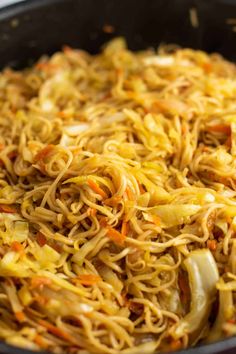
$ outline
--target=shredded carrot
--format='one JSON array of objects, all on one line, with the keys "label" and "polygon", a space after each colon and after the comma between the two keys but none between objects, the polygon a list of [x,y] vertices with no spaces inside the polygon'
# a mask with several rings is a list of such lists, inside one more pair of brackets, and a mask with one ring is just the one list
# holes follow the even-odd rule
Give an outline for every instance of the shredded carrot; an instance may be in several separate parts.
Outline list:
[{"label": "shredded carrot", "polygon": [[36,334],[34,338],[34,343],[36,344],[41,348],[46,349],[48,346],[48,344],[47,344],[42,336],[38,334]]},{"label": "shredded carrot", "polygon": [[114,32],[114,27],[112,25],[106,24],[105,24],[102,29],[103,29],[103,32],[110,34]]},{"label": "shredded carrot", "polygon": [[231,324],[236,324],[236,320],[234,319],[230,319],[226,321]]},{"label": "shredded carrot", "polygon": [[185,135],[186,135],[187,131],[187,126],[188,125],[184,124],[182,126],[182,134]]},{"label": "shredded carrot", "polygon": [[127,236],[129,230],[129,226],[128,222],[124,221],[123,220],[121,229],[121,233],[123,236]]},{"label": "shredded carrot", "polygon": [[217,247],[217,243],[216,240],[208,240],[207,242],[207,246],[211,251],[215,251]]},{"label": "shredded carrot", "polygon": [[14,241],[13,243],[12,241],[11,248],[12,251],[21,253],[24,252],[24,248],[21,243],[20,243],[16,241]]},{"label": "shredded carrot", "polygon": [[11,206],[4,204],[0,204],[0,212],[7,213],[15,213],[18,211],[12,206]]},{"label": "shredded carrot", "polygon": [[59,65],[54,64],[49,62],[40,62],[36,64],[35,67],[37,69],[42,71],[46,71],[55,70],[59,68]]},{"label": "shredded carrot", "polygon": [[231,148],[232,144],[232,137],[230,136],[228,136],[225,142],[225,145],[230,148]]},{"label": "shredded carrot", "polygon": [[87,210],[88,217],[89,216],[96,216],[97,212],[97,209],[93,208],[90,208],[90,206]]},{"label": "shredded carrot", "polygon": [[101,227],[107,227],[107,218],[103,216],[99,218],[99,223]]},{"label": "shredded carrot", "polygon": [[98,275],[92,274],[82,274],[80,275],[79,276],[79,280],[82,285],[88,286],[97,284],[101,279]]},{"label": "shredded carrot", "polygon": [[97,101],[99,102],[103,102],[112,97],[111,92],[106,92],[108,93],[104,94],[104,96],[99,100]]},{"label": "shredded carrot", "polygon": [[58,116],[63,119],[71,118],[71,114],[68,113],[63,111],[61,111],[57,113]]},{"label": "shredded carrot", "polygon": [[5,147],[5,145],[4,144],[0,144],[0,151],[2,151]]},{"label": "shredded carrot", "polygon": [[43,287],[45,285],[51,285],[52,283],[51,279],[44,277],[36,276],[31,279],[31,287],[34,288]]},{"label": "shredded carrot", "polygon": [[182,115],[186,113],[187,109],[187,105],[183,102],[179,100],[175,99],[161,99],[157,100],[152,104],[151,111],[152,112],[156,113],[161,111],[162,112],[170,112],[171,114],[175,114]]},{"label": "shredded carrot", "polygon": [[18,322],[22,322],[25,321],[26,318],[24,313],[21,311],[17,311],[19,312],[15,312],[15,316]]},{"label": "shredded carrot", "polygon": [[37,322],[42,326],[45,327],[49,332],[59,337],[71,342],[74,342],[74,340],[72,336],[71,335],[60,328],[57,327],[53,325],[47,321],[41,319]]},{"label": "shredded carrot", "polygon": [[47,240],[45,236],[40,232],[39,231],[36,235],[36,240],[38,244],[42,247],[47,243]]},{"label": "shredded carrot", "polygon": [[65,54],[70,53],[74,51],[70,46],[66,45],[65,44],[62,48],[62,50]]},{"label": "shredded carrot", "polygon": [[126,236],[115,229],[111,227],[108,228],[107,236],[115,243],[121,246],[124,244],[125,238]]},{"label": "shredded carrot", "polygon": [[40,161],[44,161],[45,158],[49,157],[52,153],[55,147],[54,145],[50,144],[48,145],[41,150],[36,154],[34,159],[36,162],[42,160]]},{"label": "shredded carrot", "polygon": [[50,248],[51,247],[56,251],[59,253],[63,252],[62,251],[62,245],[54,240],[51,240],[50,244]]},{"label": "shredded carrot", "polygon": [[206,73],[210,73],[212,70],[212,64],[208,62],[203,62],[205,63],[201,63],[203,64],[201,65],[203,69],[205,72]]},{"label": "shredded carrot", "polygon": [[42,306],[44,306],[48,303],[49,299],[44,296],[37,294],[35,296],[34,294],[33,300]]},{"label": "shredded carrot", "polygon": [[116,71],[117,76],[119,77],[123,75],[124,71],[123,69],[119,68],[117,68]]},{"label": "shredded carrot", "polygon": [[119,196],[113,196],[113,197],[106,199],[105,199],[103,203],[106,205],[114,207],[118,205],[117,204],[123,199]]},{"label": "shredded carrot", "polygon": [[108,197],[105,191],[98,186],[98,184],[91,179],[87,179],[89,180],[87,181],[90,188],[96,193],[100,195],[103,199],[107,199]]},{"label": "shredded carrot", "polygon": [[128,199],[131,201],[134,201],[135,199],[134,193],[133,192],[129,186],[127,186],[125,191]]},{"label": "shredded carrot", "polygon": [[231,224],[232,220],[231,216],[227,215],[225,217],[227,223],[230,224]]},{"label": "shredded carrot", "polygon": [[231,127],[229,125],[221,124],[216,124],[218,125],[209,126],[208,125],[207,130],[211,132],[221,133],[229,136],[230,134],[231,136]]},{"label": "shredded carrot", "polygon": [[45,173],[45,167],[46,159],[50,157],[52,154],[55,146],[51,144],[49,144],[37,153],[34,158],[34,161],[37,162],[40,168],[41,172]]},{"label": "shredded carrot", "polygon": [[153,215],[152,213],[152,221],[156,226],[160,226],[161,225],[161,221],[160,217],[156,216],[158,215]]},{"label": "shredded carrot", "polygon": [[208,152],[209,151],[209,147],[207,146],[203,146],[202,149],[203,152]]},{"label": "shredded carrot", "polygon": [[171,350],[177,350],[182,348],[182,344],[180,340],[173,340],[170,345]]}]

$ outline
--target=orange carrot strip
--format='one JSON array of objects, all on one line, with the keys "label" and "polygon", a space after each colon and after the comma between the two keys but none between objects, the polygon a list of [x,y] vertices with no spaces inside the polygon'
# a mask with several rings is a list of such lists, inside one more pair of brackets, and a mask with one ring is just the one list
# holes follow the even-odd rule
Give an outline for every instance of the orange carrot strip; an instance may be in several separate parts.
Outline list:
[{"label": "orange carrot strip", "polygon": [[68,333],[61,329],[53,325],[47,321],[40,319],[38,322],[40,325],[44,327],[50,332],[58,337],[59,337],[68,341],[73,342],[74,342],[74,340],[72,336]]},{"label": "orange carrot strip", "polygon": [[172,114],[177,114],[182,116],[182,115],[186,113],[187,109],[187,105],[183,102],[179,100],[175,99],[160,99],[158,100],[157,100],[153,103],[151,108],[151,112],[159,112],[157,111],[165,112],[169,112]]},{"label": "orange carrot strip", "polygon": [[93,208],[90,208],[90,206],[87,210],[88,216],[96,216],[97,212],[97,209]]},{"label": "orange carrot strip", "polygon": [[114,207],[123,199],[119,196],[114,196],[110,198],[104,200],[104,204],[110,206]]},{"label": "orange carrot strip", "polygon": [[115,29],[114,28],[113,26],[109,24],[105,24],[102,29],[103,31],[104,32],[109,34],[113,33]]},{"label": "orange carrot strip", "polygon": [[35,67],[37,69],[43,71],[54,70],[59,68],[59,65],[54,64],[49,62],[40,62],[36,64]]},{"label": "orange carrot strip", "polygon": [[177,350],[182,348],[182,344],[180,340],[173,340],[170,345],[171,350]]},{"label": "orange carrot strip", "polygon": [[123,236],[127,236],[129,230],[129,226],[128,222],[124,221],[123,221],[121,229],[121,233]]},{"label": "orange carrot strip", "polygon": [[11,250],[15,252],[23,252],[24,250],[24,248],[19,242],[15,241],[13,242],[12,242],[11,246]]},{"label": "orange carrot strip", "polygon": [[103,216],[101,218],[100,216],[99,223],[101,227],[106,227],[107,225],[107,218]]},{"label": "orange carrot strip", "polygon": [[44,277],[37,276],[31,279],[31,287],[34,288],[41,287],[45,285],[50,285],[52,283],[51,279]]},{"label": "orange carrot strip", "polygon": [[39,231],[36,235],[36,240],[38,244],[42,247],[47,243],[47,240],[45,236],[40,232]]},{"label": "orange carrot strip", "polygon": [[152,215],[152,221],[156,226],[160,226],[161,225],[161,221],[160,217],[156,216],[157,215]]},{"label": "orange carrot strip", "polygon": [[122,246],[124,243],[126,236],[113,228],[109,227],[111,228],[108,228],[107,236],[115,243]]},{"label": "orange carrot strip", "polygon": [[62,51],[66,54],[74,51],[70,46],[66,45],[65,44],[62,48]]},{"label": "orange carrot strip", "polygon": [[34,294],[33,300],[42,306],[44,306],[48,303],[49,299],[44,296],[37,294],[35,296]]},{"label": "orange carrot strip", "polygon": [[225,142],[225,145],[230,148],[231,148],[232,144],[232,137],[230,136],[229,135]]},{"label": "orange carrot strip", "polygon": [[[60,118],[65,119],[71,118],[72,114],[67,112],[61,111],[60,110],[57,114]],[[81,151],[81,148],[80,149]]]},{"label": "orange carrot strip", "polygon": [[216,240],[208,240],[207,242],[207,246],[211,251],[215,251],[217,247],[217,243]]},{"label": "orange carrot strip", "polygon": [[206,62],[202,64],[202,66],[203,70],[207,73],[210,73],[212,70],[212,64],[208,62]]},{"label": "orange carrot strip", "polygon": [[48,344],[47,344],[42,336],[38,334],[36,334],[34,338],[34,343],[36,344],[41,348],[46,349],[48,346]]},{"label": "orange carrot strip", "polygon": [[128,199],[131,201],[135,200],[135,197],[133,192],[129,186],[127,186],[125,191]]},{"label": "orange carrot strip", "polygon": [[43,162],[43,160],[51,155],[53,150],[54,150],[55,146],[51,144],[48,145],[41,150],[36,154],[34,159],[36,162],[42,160]]},{"label": "orange carrot strip", "polygon": [[18,322],[22,322],[25,321],[26,318],[24,313],[21,311],[17,311],[19,312],[15,312],[15,316]]},{"label": "orange carrot strip", "polygon": [[221,124],[216,124],[218,125],[209,126],[208,125],[207,130],[211,132],[221,133],[227,135],[231,135],[231,127],[229,125]]},{"label": "orange carrot strip", "polygon": [[7,213],[15,213],[17,212],[15,208],[11,206],[4,204],[0,204],[0,212]]},{"label": "orange carrot strip", "polygon": [[89,180],[87,181],[90,188],[96,193],[100,195],[103,199],[107,199],[108,197],[105,191],[98,186],[98,184],[91,179],[87,179]]},{"label": "orange carrot strip", "polygon": [[226,323],[235,324],[236,324],[236,320],[234,319],[230,319],[226,321],[228,322]]},{"label": "orange carrot strip", "polygon": [[101,279],[98,275],[92,274],[83,274],[79,275],[79,280],[82,285],[84,285],[88,286],[97,284]]}]

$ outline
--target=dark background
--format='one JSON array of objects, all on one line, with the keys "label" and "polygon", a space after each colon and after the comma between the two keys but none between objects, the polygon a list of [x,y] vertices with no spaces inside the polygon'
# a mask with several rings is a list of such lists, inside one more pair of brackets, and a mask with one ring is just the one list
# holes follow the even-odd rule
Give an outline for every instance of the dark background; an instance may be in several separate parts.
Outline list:
[{"label": "dark background", "polygon": [[[125,36],[131,49],[135,50],[152,46],[156,47],[160,42],[177,43],[186,47],[199,48],[211,52],[220,52],[229,59],[236,60],[236,0],[29,0],[0,10],[0,67],[10,64],[17,66],[27,65],[29,60],[37,58],[44,53],[51,53],[61,48],[65,44],[86,49],[93,53],[98,51],[102,44],[115,36]],[[198,14],[199,27],[195,28],[191,26],[189,10],[194,7]],[[108,24],[113,26],[115,30],[112,34],[104,33],[103,26]],[[227,23],[227,19],[235,18],[235,25]]]},{"label": "dark background", "polygon": [[[28,65],[45,53],[51,54],[66,44],[75,47],[80,47],[93,53],[98,52],[102,44],[116,36],[123,36],[127,39],[129,47],[133,50],[143,49],[149,47],[156,47],[161,43],[175,43],[185,47],[198,48],[210,52],[220,52],[229,59],[236,61],[236,0],[29,0],[0,10],[0,68],[9,65],[19,68]],[[214,344],[202,346],[184,351],[178,354],[236,354],[236,338],[232,338]],[[26,354],[31,352],[25,350],[14,348],[0,342],[0,354]],[[190,8],[196,8],[199,25],[196,29],[191,24],[189,13]],[[109,33],[104,32],[104,25],[114,26],[114,33]],[[233,22],[229,23],[228,19],[235,19],[235,25]]]}]

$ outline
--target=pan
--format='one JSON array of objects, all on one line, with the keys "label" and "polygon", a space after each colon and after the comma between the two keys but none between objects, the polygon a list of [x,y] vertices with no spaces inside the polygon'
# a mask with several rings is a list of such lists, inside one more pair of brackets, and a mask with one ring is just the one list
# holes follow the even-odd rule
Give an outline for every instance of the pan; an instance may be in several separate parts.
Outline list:
[{"label": "pan", "polygon": [[[233,20],[236,16],[236,0],[28,0],[7,7],[3,7],[0,11],[0,67],[8,66],[19,68],[29,65],[43,54],[51,54],[66,44],[75,47],[82,48],[92,53],[97,52],[102,44],[117,36],[124,36],[131,50],[144,49],[150,47],[156,47],[162,43],[173,43],[186,47],[197,48],[209,52],[218,52],[231,60],[236,60],[236,24]],[[230,338],[211,344],[203,345],[178,352],[180,354],[236,354],[236,338]],[[8,345],[0,341],[0,354],[32,354],[33,352]],[[108,25],[111,30],[107,31]]]}]

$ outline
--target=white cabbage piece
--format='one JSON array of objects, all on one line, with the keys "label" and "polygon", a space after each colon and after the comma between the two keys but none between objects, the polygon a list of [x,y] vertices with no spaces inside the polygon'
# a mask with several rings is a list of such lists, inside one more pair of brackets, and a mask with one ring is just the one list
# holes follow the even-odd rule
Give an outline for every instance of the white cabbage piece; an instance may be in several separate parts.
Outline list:
[{"label": "white cabbage piece", "polygon": [[202,249],[190,252],[189,256],[185,260],[183,264],[188,274],[191,293],[191,298],[190,311],[174,328],[171,334],[176,340],[186,334],[191,334],[191,340],[194,341],[194,338],[200,334],[202,328],[206,325],[217,290],[216,285],[219,279],[219,275],[217,265],[209,249]]}]

